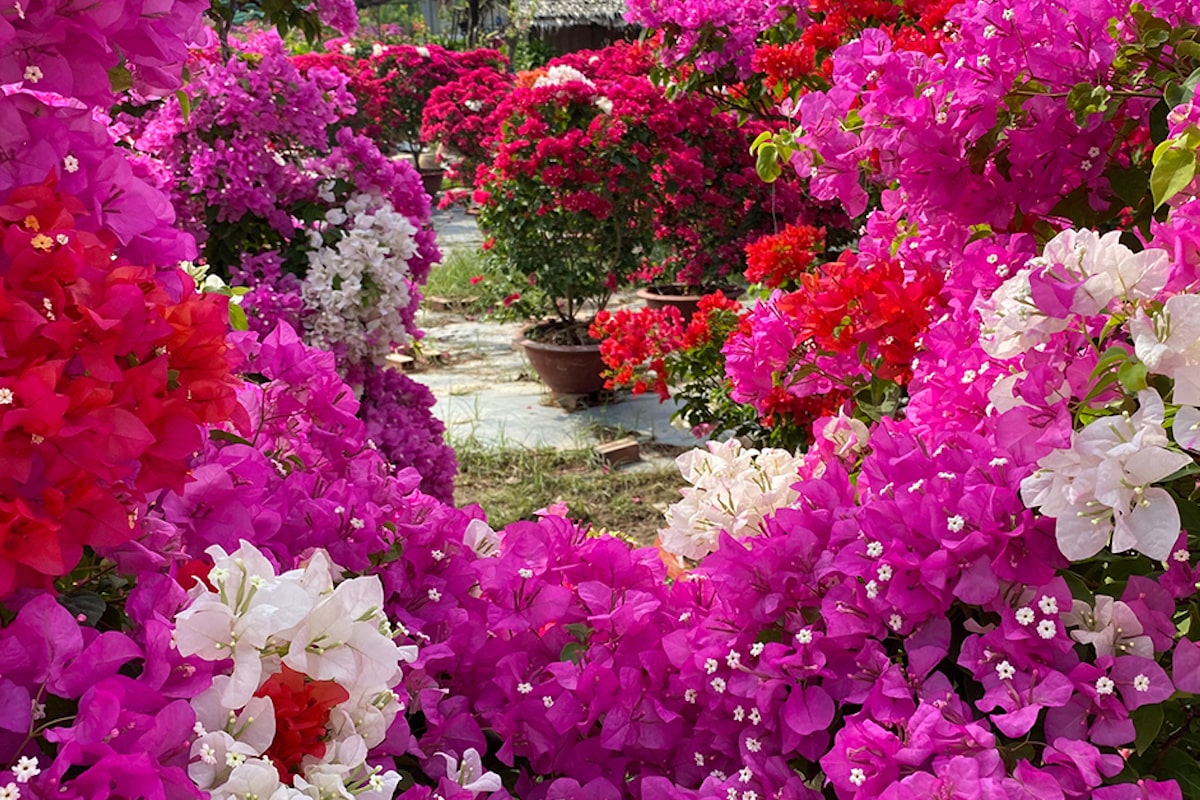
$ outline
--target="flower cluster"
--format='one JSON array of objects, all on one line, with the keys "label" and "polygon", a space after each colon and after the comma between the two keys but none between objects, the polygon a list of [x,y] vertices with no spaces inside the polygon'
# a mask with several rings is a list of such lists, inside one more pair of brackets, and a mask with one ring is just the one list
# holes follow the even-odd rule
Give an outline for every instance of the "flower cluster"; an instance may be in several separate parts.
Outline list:
[{"label": "flower cluster", "polygon": [[363,395],[359,415],[365,426],[366,435],[386,461],[397,470],[412,468],[419,474],[421,492],[443,502],[452,503],[457,462],[454,452],[444,441],[444,424],[431,412],[436,400],[429,388],[395,369],[367,367],[362,381]]},{"label": "flower cluster", "polygon": [[769,288],[789,288],[797,284],[824,248],[825,231],[808,225],[789,225],[778,233],[765,236],[746,247],[747,261],[745,276],[750,283],[760,283]]},{"label": "flower cluster", "polygon": [[694,449],[679,456],[675,461],[684,479],[691,485],[682,490],[682,500],[670,506],[665,513],[666,526],[658,532],[664,551],[698,561],[714,550],[722,532],[739,539],[764,533],[766,518],[778,509],[791,505],[798,496],[792,485],[797,482],[801,459],[788,451],[774,448],[760,450],[743,448],[736,438],[723,443],[709,442],[706,449]]},{"label": "flower cluster", "polygon": [[[759,181],[738,120],[699,95],[669,94],[649,80],[649,52],[640,46],[622,45],[554,60],[546,71],[518,84],[490,118],[495,158],[477,172],[475,198],[485,205],[480,219],[496,241],[488,255],[510,274],[514,288],[535,274],[538,291],[557,299],[579,296],[601,301],[612,286],[633,277],[651,281],[661,276],[690,287],[710,285],[742,270],[744,245],[776,227],[777,221],[791,222],[828,213],[806,203],[793,176],[768,186]],[[532,213],[541,222],[534,232],[520,223]],[[588,268],[563,269],[559,264],[585,261]],[[762,128],[756,123],[749,124],[751,135]]]},{"label": "flower cluster", "polygon": [[[338,65],[297,67],[275,33],[255,35],[240,45],[229,63],[209,65],[197,82],[198,92],[186,116],[176,100],[165,105],[141,126],[138,145],[152,149],[174,176],[174,197],[183,219],[203,233],[204,256],[211,267],[252,289],[244,302],[257,330],[270,331],[278,320],[302,329],[309,341],[337,350],[345,368],[382,359],[393,349],[420,335],[414,320],[419,299],[418,288],[440,256],[429,229],[430,205],[413,166],[386,158],[368,138],[353,133],[354,98]],[[228,122],[243,115],[252,121],[232,131]],[[289,115],[276,114],[277,107],[289,108]]]},{"label": "flower cluster", "polygon": [[771,434],[758,428],[756,415],[752,408],[732,401],[722,348],[728,337],[738,329],[744,310],[739,303],[718,292],[700,298],[697,311],[685,323],[677,309],[669,306],[662,309],[622,309],[598,314],[591,326],[592,336],[600,341],[601,355],[606,367],[606,382],[609,388],[629,387],[636,396],[652,389],[662,402],[670,398],[680,407],[675,418],[698,436],[724,432],[747,435]]},{"label": "flower cluster", "polygon": [[0,595],[10,594],[16,585],[46,587],[51,579],[71,572],[87,547],[114,546],[136,536],[137,503],[149,493],[184,484],[187,458],[201,443],[201,424],[226,419],[235,407],[231,360],[224,338],[227,323],[226,298],[197,294],[190,278],[179,269],[173,278],[183,291],[175,298],[158,280],[158,270],[128,263],[114,254],[110,239],[91,231],[94,222],[79,199],[56,191],[53,183],[14,188],[0,195],[0,319],[0,436],[5,454],[0,470],[0,526],[4,531],[4,556],[0,563]]},{"label": "flower cluster", "polygon": [[911,276],[894,260],[871,261],[846,251],[839,259],[798,277],[799,289],[785,294],[777,290],[755,306],[739,330],[725,342],[726,369],[733,382],[733,399],[753,405],[772,424],[791,421],[802,427],[819,416],[836,412],[844,402],[865,388],[872,396],[859,398],[859,408],[865,411],[873,404],[876,417],[889,404],[895,409],[895,392],[909,380],[919,337],[928,327],[940,302],[941,276],[931,272]]},{"label": "flower cluster", "polygon": [[[296,555],[317,548],[325,549],[338,564],[360,571],[368,566],[367,554],[386,550],[387,524],[422,478],[410,469],[396,473],[370,441],[366,424],[356,416],[360,406],[351,388],[336,374],[334,355],[305,345],[290,328],[281,325],[261,339],[242,333],[237,341],[246,359],[246,372],[259,376],[262,383],[247,382],[238,395],[242,416],[241,425],[216,428],[191,466],[192,480],[179,492],[162,499],[156,514],[174,526],[186,551],[198,554],[214,544],[231,550],[253,530],[253,544],[286,569],[294,567]],[[409,459],[426,456],[421,465],[437,480],[432,484],[445,491],[453,470],[453,454],[434,448],[426,440],[406,454]],[[370,380],[385,391],[393,388],[387,380]],[[417,439],[422,431],[413,430],[407,437]],[[405,455],[403,444],[391,449]]]},{"label": "flower cluster", "polygon": [[[633,273],[652,240],[647,197],[651,152],[643,119],[657,93],[647,79],[631,77],[598,85],[573,68],[555,71],[553,79],[518,87],[501,102],[495,113],[494,159],[478,173],[474,198],[483,204],[479,222],[494,244],[486,253],[497,273],[523,292],[523,302],[540,304],[541,311],[572,321],[587,300],[602,309],[615,287]],[[537,226],[527,224],[529,217],[537,219]]]},{"label": "flower cluster", "polygon": [[354,112],[354,98],[345,87],[346,78],[334,70],[301,74],[287,57],[282,40],[273,32],[256,34],[244,42],[234,41],[235,53],[222,64],[215,48],[192,60],[198,74],[189,86],[190,99],[186,110],[177,99],[169,99],[134,129],[137,148],[161,161],[171,178],[169,189],[181,223],[197,235],[203,245],[203,254],[211,267],[223,271],[239,261],[244,253],[280,248],[297,235],[296,205],[316,200],[322,177],[309,160],[326,154],[339,121]]},{"label": "flower cluster", "polygon": [[207,3],[202,0],[173,0],[150,7],[130,0],[105,0],[81,8],[63,0],[41,2],[18,0],[5,8],[0,26],[0,85],[21,84],[27,90],[73,98],[88,106],[105,106],[114,100],[114,84],[123,82],[115,73],[145,97],[163,97],[180,88],[187,49],[201,39]]},{"label": "flower cluster", "polygon": [[174,638],[179,654],[230,665],[214,674],[211,687],[191,700],[196,722],[188,774],[198,788],[221,800],[247,797],[310,797],[306,789],[339,797],[351,793],[366,800],[384,800],[392,796],[401,776],[366,763],[368,750],[381,744],[401,705],[392,689],[401,679],[399,664],[416,659],[417,647],[395,645],[390,622],[382,615],[383,589],[378,577],[366,576],[336,581],[340,568],[318,549],[303,568],[280,573],[254,546],[244,541],[231,554],[216,545],[208,550],[214,566],[192,591],[190,604],[176,616]]},{"label": "flower cluster", "polygon": [[495,50],[477,49],[456,53],[435,44],[423,45],[393,45],[384,47],[378,55],[372,57],[371,67],[382,90],[364,105],[364,111],[378,128],[385,140],[394,146],[414,152],[420,149],[423,112],[435,89],[480,69],[502,70],[507,66],[507,59]]},{"label": "flower cluster", "polygon": [[[614,329],[662,335],[658,352],[626,337],[627,359],[659,360],[669,391],[691,391],[688,352],[723,348],[733,389],[761,414],[814,422],[808,453],[758,455],[763,480],[735,443],[684,458],[698,521],[673,513],[669,547],[704,558],[696,567],[573,522],[562,508],[494,532],[480,508],[456,509],[420,491],[417,469],[393,471],[365,437],[390,433],[388,416],[363,415],[334,358],[281,325],[225,336],[223,296],[201,296],[168,258],[135,259],[166,219],[150,203],[143,227],[119,231],[107,222],[130,196],[156,198],[132,171],[100,169],[116,152],[109,135],[69,98],[11,94],[20,129],[45,131],[45,140],[16,142],[41,175],[0,185],[0,429],[5,449],[0,514],[34,517],[43,528],[5,526],[5,551],[28,557],[9,571],[36,584],[5,595],[0,643],[0,794],[7,797],[309,798],[442,798],[652,800],[1007,798],[1014,800],[1178,800],[1195,795],[1200,654],[1193,627],[1198,581],[1200,201],[1195,191],[1194,93],[1200,23],[1193,3],[1157,0],[1144,8],[1037,0],[1021,4],[969,1],[950,8],[938,47],[908,47],[895,32],[869,30],[832,54],[831,87],[789,99],[802,129],[760,141],[760,161],[786,155],[814,190],[869,212],[858,243],[834,263],[805,269],[796,292],[774,291],[743,317],[730,301],[710,298],[694,318],[624,315]],[[343,129],[311,185],[328,196],[290,224],[307,234],[238,251],[236,263],[279,284],[295,250],[338,252],[328,211],[361,194],[402,214],[411,188],[368,143]],[[564,142],[620,141],[620,111],[647,97],[630,64],[570,58],[517,91],[578,115]],[[773,24],[778,7],[695,3],[707,47],[724,53],[725,31]],[[542,158],[565,193],[587,162],[559,141],[536,153],[552,114],[506,131]],[[381,395],[405,390],[405,383],[359,362],[346,371]],[[425,247],[411,218],[409,273],[419,282]],[[721,490],[705,482],[732,463],[739,473]],[[98,157],[67,158],[92,131]],[[1149,125],[1151,102],[1161,96],[1166,123]],[[234,344],[247,382],[234,392]],[[752,58],[749,39],[724,55]],[[77,166],[87,191],[65,187]],[[99,519],[117,526],[84,541]]]},{"label": "flower cluster", "polygon": [[776,116],[778,101],[787,96],[797,96],[815,88],[825,88],[832,72],[834,50],[871,28],[889,36],[898,47],[936,54],[945,35],[944,20],[954,0],[924,0],[902,3],[850,0],[846,2],[813,1],[797,6],[782,2],[753,3],[699,2],[632,0],[626,18],[637,24],[657,29],[654,40],[656,54],[668,74],[688,90],[712,96],[725,107],[737,109],[761,118]]},{"label": "flower cluster", "polygon": [[[308,253],[309,264],[302,289],[302,297],[312,313],[305,321],[310,340],[324,349],[339,350],[339,356],[352,363],[367,362],[381,364],[396,347],[409,343],[411,337],[400,311],[413,304],[416,298],[406,264],[417,253],[416,228],[406,216],[397,212],[380,197],[367,194],[350,195],[343,207],[326,212],[324,223],[341,234],[332,245],[315,248]],[[311,234],[317,244],[324,243],[323,231],[318,229]]]},{"label": "flower cluster", "polygon": [[451,157],[449,178],[459,180],[470,186],[478,169],[487,162],[490,152],[485,143],[492,132],[491,119],[501,101],[512,89],[514,83],[511,75],[491,67],[481,67],[433,89],[423,111],[421,131],[421,141],[428,143],[436,143]]}]

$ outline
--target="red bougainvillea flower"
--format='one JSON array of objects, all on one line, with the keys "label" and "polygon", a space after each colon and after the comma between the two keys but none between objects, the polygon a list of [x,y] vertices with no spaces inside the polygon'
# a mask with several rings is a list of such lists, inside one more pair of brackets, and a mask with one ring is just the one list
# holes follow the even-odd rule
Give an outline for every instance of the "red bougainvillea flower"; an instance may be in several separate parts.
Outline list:
[{"label": "red bougainvillea flower", "polygon": [[673,307],[660,308],[620,309],[615,312],[601,311],[594,319],[590,332],[593,338],[601,339],[601,355],[607,368],[606,386],[611,389],[620,386],[630,386],[634,395],[639,395],[652,388],[662,401],[670,397],[665,356],[682,345],[684,328],[679,310]]},{"label": "red bougainvillea flower", "polygon": [[301,773],[304,758],[309,756],[318,759],[325,755],[328,723],[331,709],[349,699],[349,692],[335,681],[310,680],[302,673],[295,671],[284,665],[282,671],[270,677],[259,689],[255,696],[271,698],[276,718],[276,735],[265,754],[276,767],[281,781],[290,784],[293,776]]},{"label": "red bougainvillea flower", "polygon": [[[84,547],[112,547],[136,535],[134,508],[148,492],[184,486],[187,458],[201,446],[201,424],[227,420],[235,408],[237,380],[231,375],[232,355],[225,342],[228,297],[201,295],[183,272],[131,265],[113,257],[112,235],[87,232],[86,210],[76,198],[61,194],[49,183],[14,189],[0,200],[0,538],[0,597],[21,585],[43,586],[76,566]],[[164,287],[163,276],[185,288],[176,300]]]},{"label": "red bougainvillea flower", "polygon": [[747,265],[744,276],[752,283],[761,283],[772,288],[787,287],[797,282],[813,263],[817,255],[825,250],[825,229],[807,225],[790,224],[778,233],[762,237],[746,247]]}]

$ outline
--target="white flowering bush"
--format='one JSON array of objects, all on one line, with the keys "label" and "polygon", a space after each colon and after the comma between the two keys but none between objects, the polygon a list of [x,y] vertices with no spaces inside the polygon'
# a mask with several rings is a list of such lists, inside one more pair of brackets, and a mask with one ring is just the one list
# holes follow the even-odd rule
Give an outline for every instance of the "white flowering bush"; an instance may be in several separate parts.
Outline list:
[{"label": "white flowering bush", "polygon": [[668,508],[665,514],[667,526],[658,531],[662,550],[697,561],[716,549],[721,532],[725,531],[736,539],[763,534],[765,519],[775,511],[792,503],[798,496],[792,486],[799,480],[798,473],[804,459],[785,450],[774,448],[760,450],[743,448],[737,439],[724,442],[709,442],[706,449],[697,448],[679,456],[675,461],[684,479],[692,485],[681,490],[682,499]]},{"label": "white flowering bush", "polygon": [[192,603],[176,616],[175,642],[179,653],[231,664],[225,672],[214,677],[212,686],[191,701],[197,719],[188,776],[215,800],[238,800],[252,796],[267,800],[356,796],[362,800],[383,800],[392,797],[400,776],[366,764],[368,751],[383,742],[390,723],[402,709],[393,688],[401,679],[399,664],[416,659],[417,647],[395,645],[391,625],[383,614],[384,590],[377,575],[337,581],[341,570],[319,549],[303,568],[279,574],[261,552],[245,541],[231,554],[217,546],[207,549],[215,564],[206,582],[191,589]]},{"label": "white flowering bush", "polygon": [[[382,363],[393,349],[409,342],[411,337],[404,314],[413,300],[412,274],[407,263],[418,254],[417,229],[410,220],[377,195],[359,193],[350,196],[343,207],[329,210],[325,216],[326,228],[312,233],[313,249],[308,255],[309,267],[301,292],[305,303],[314,312],[307,322],[310,344],[327,349],[344,348],[344,358],[351,363],[367,362]],[[324,244],[327,232],[340,228],[342,235],[331,244]]]}]

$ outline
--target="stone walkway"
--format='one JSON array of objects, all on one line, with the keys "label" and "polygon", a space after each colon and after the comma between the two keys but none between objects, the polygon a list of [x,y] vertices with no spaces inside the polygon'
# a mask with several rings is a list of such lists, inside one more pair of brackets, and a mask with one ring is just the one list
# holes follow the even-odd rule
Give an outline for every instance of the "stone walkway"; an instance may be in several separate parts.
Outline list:
[{"label": "stone walkway", "polygon": [[[627,435],[641,442],[690,447],[699,443],[689,433],[670,426],[674,405],[669,401],[661,405],[652,394],[635,398],[623,391],[617,395],[617,401],[569,412],[559,405],[535,376],[523,354],[514,346],[521,324],[466,319],[463,315],[422,309],[417,320],[426,333],[420,347],[426,363],[409,373],[412,378],[430,387],[438,401],[433,412],[446,424],[448,441],[453,445],[478,444],[487,447],[550,447],[560,449],[580,449]],[[444,255],[457,248],[477,247],[482,240],[474,218],[456,209],[435,212],[434,223]]]}]

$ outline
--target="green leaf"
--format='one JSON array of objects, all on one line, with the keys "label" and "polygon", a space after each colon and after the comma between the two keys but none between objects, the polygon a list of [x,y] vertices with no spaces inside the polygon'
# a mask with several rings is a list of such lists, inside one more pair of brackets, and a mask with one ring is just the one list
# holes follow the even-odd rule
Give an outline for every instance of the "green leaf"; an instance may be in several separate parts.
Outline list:
[{"label": "green leaf", "polygon": [[190,117],[191,105],[190,96],[182,89],[176,90],[176,96],[180,109],[184,124],[187,125]]},{"label": "green leaf", "polygon": [[1180,786],[1185,800],[1200,800],[1200,763],[1183,748],[1176,746],[1167,751],[1159,761],[1159,778],[1176,780]]},{"label": "green leaf", "polygon": [[757,153],[756,170],[761,180],[767,183],[773,183],[783,172],[778,162],[778,150],[772,142],[761,145]]},{"label": "green leaf", "polygon": [[1073,599],[1080,600],[1091,603],[1094,599],[1094,594],[1088,586],[1079,575],[1071,571],[1063,571],[1062,576],[1069,587]]},{"label": "green leaf", "polygon": [[1109,92],[1105,87],[1092,85],[1085,82],[1081,82],[1072,87],[1068,94],[1067,101],[1068,108],[1074,111],[1076,123],[1081,126],[1085,124],[1088,116],[1097,113],[1102,113],[1108,110]]},{"label": "green leaf", "polygon": [[228,307],[230,326],[232,330],[239,331],[248,331],[248,320],[245,312],[240,305],[231,303]]},{"label": "green leaf", "polygon": [[103,615],[108,606],[100,594],[90,591],[76,591],[69,594],[60,596],[59,601],[61,605],[78,618],[81,614],[85,618],[80,623],[93,628]]},{"label": "green leaf", "polygon": [[108,70],[108,74],[111,87],[114,92],[121,92],[126,91],[132,87],[133,84],[131,72],[123,65],[118,65]]},{"label": "green leaf", "polygon": [[580,662],[584,648],[579,642],[569,642],[562,648],[559,661],[568,661],[577,665]]},{"label": "green leaf", "polygon": [[1131,394],[1139,392],[1147,387],[1147,380],[1148,370],[1145,364],[1137,361],[1127,361],[1118,368],[1118,379],[1124,389]]},{"label": "green leaf", "polygon": [[1175,146],[1175,142],[1169,141],[1161,144],[1156,148],[1153,160],[1154,164],[1150,179],[1150,186],[1156,209],[1191,183],[1196,173],[1196,153],[1194,149]]},{"label": "green leaf", "polygon": [[1148,189],[1148,177],[1144,169],[1140,169],[1136,167],[1113,167],[1106,171],[1110,184],[1118,198],[1128,206],[1137,207],[1144,197]]},{"label": "green leaf", "polygon": [[571,623],[564,626],[565,630],[581,643],[586,643],[588,639],[593,632],[593,628],[585,623]]},{"label": "green leaf", "polygon": [[1110,371],[1114,365],[1128,360],[1129,354],[1127,350],[1118,346],[1111,346],[1102,353],[1091,373],[1091,379],[1093,380]]},{"label": "green leaf", "polygon": [[240,444],[253,447],[253,443],[237,434],[219,429],[214,428],[209,430],[209,436],[211,440]]},{"label": "green leaf", "polygon": [[1136,709],[1130,715],[1136,729],[1135,749],[1138,755],[1143,754],[1155,741],[1164,721],[1164,714],[1161,704],[1151,704]]}]

